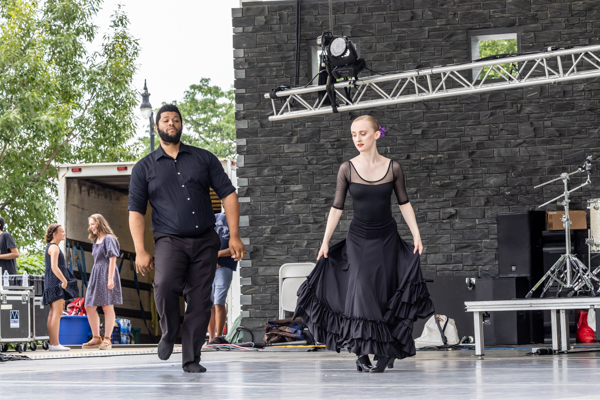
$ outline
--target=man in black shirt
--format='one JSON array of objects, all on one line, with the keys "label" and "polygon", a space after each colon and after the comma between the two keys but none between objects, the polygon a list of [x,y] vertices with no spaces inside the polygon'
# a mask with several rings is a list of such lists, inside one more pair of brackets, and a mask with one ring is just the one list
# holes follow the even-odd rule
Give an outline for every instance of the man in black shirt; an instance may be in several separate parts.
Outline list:
[{"label": "man in black shirt", "polygon": [[212,284],[215,273],[220,240],[214,229],[215,221],[209,190],[210,186],[222,200],[230,229],[229,247],[233,258],[237,261],[245,256],[245,249],[239,237],[239,205],[235,189],[216,156],[205,150],[181,143],[182,119],[178,108],[173,105],[164,105],[158,112],[156,118],[156,130],[160,137],[160,147],[137,163],[133,168],[129,190],[129,222],[136,252],[136,270],[144,274],[152,268],[153,260],[144,245],[145,213],[148,200],[152,208],[152,228],[155,243],[154,254],[155,277],[154,282],[155,300],[160,319],[162,337],[158,347],[159,358],[165,360],[169,358],[179,331],[180,320],[179,297],[182,291],[187,304],[183,325],[182,342],[182,358],[183,370],[187,372],[206,372],[205,368],[200,365],[201,348],[205,339],[212,304],[210,299]]},{"label": "man in black shirt", "polygon": [[4,231],[5,226],[5,222],[4,218],[0,217],[0,275],[7,271],[12,275],[17,274],[16,261],[19,256],[19,252],[13,237],[10,233]]}]

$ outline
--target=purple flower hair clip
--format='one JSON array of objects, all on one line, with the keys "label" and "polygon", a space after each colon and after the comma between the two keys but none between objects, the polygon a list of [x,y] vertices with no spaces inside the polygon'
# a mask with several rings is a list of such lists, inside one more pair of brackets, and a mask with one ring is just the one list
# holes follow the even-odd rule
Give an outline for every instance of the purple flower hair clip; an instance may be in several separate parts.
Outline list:
[{"label": "purple flower hair clip", "polygon": [[384,137],[386,132],[387,132],[387,129],[386,129],[379,124],[378,123],[379,130],[381,134],[382,135],[379,137]]}]

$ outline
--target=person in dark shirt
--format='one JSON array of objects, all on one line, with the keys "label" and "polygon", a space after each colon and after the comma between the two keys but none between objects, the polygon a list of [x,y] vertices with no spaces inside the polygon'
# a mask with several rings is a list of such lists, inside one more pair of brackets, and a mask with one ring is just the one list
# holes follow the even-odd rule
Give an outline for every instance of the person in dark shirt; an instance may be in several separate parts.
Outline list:
[{"label": "person in dark shirt", "polygon": [[219,213],[215,215],[216,219],[216,223],[215,230],[219,236],[221,244],[216,272],[212,287],[211,299],[213,303],[213,307],[211,310],[211,318],[209,324],[209,340],[208,344],[228,344],[227,340],[222,336],[227,315],[226,304],[227,294],[231,284],[233,272],[237,269],[237,262],[231,258],[231,254],[229,248],[229,242],[230,234],[225,213]]},{"label": "person in dark shirt", "polygon": [[0,274],[4,274],[6,270],[11,275],[17,274],[16,260],[19,256],[19,252],[14,239],[10,233],[4,232],[5,226],[5,222],[4,218],[0,217]]},{"label": "person in dark shirt", "polygon": [[[210,296],[221,242],[214,229],[215,221],[209,190],[211,186],[223,202],[230,231],[229,246],[232,258],[237,261],[245,256],[245,248],[239,237],[239,205],[235,189],[216,156],[205,150],[181,143],[182,119],[178,108],[173,105],[165,105],[157,112],[155,128],[160,137],[160,146],[137,163],[133,168],[129,188],[129,224],[136,252],[136,270],[143,274],[155,267],[154,283],[155,301],[160,319],[162,334],[158,347],[158,357],[165,361],[172,354],[174,343],[179,333],[180,320],[179,297],[182,292],[187,304],[183,323],[182,342],[182,364],[184,372],[206,372],[205,368],[200,365],[201,348],[204,342],[210,317],[211,301]],[[145,214],[148,200],[152,208],[152,228],[154,239],[154,261],[144,246]]]}]

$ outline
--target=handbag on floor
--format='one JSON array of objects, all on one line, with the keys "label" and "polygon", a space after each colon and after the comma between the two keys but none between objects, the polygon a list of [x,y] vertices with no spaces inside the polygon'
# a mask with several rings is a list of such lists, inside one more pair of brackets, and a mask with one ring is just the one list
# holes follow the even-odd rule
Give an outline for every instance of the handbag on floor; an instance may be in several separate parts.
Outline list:
[{"label": "handbag on floor", "polygon": [[[577,316],[577,323],[576,338],[578,342],[587,343],[595,343],[595,330],[594,332],[595,324],[595,313],[593,309],[590,311],[593,317],[589,319],[589,313],[588,311],[579,310]],[[593,321],[593,329],[589,323],[592,318]]]},{"label": "handbag on floor", "polygon": [[454,320],[444,315],[438,315],[436,314],[429,319],[426,323],[422,334],[419,338],[415,339],[415,348],[420,349],[430,347],[450,346],[458,344],[460,340],[458,334],[457,328]]}]

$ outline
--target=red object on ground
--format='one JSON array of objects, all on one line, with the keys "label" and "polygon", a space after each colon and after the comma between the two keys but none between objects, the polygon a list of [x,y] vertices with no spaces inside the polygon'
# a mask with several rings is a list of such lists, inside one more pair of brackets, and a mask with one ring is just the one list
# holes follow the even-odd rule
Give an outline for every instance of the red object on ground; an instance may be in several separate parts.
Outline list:
[{"label": "red object on ground", "polygon": [[67,314],[70,315],[78,315],[85,316],[86,314],[85,303],[85,299],[86,298],[82,297],[81,298],[77,298],[67,305]]},{"label": "red object on ground", "polygon": [[591,343],[595,342],[595,332],[588,325],[587,321],[588,315],[588,311],[579,310],[577,316],[577,330],[576,337],[578,342],[587,343]]}]

